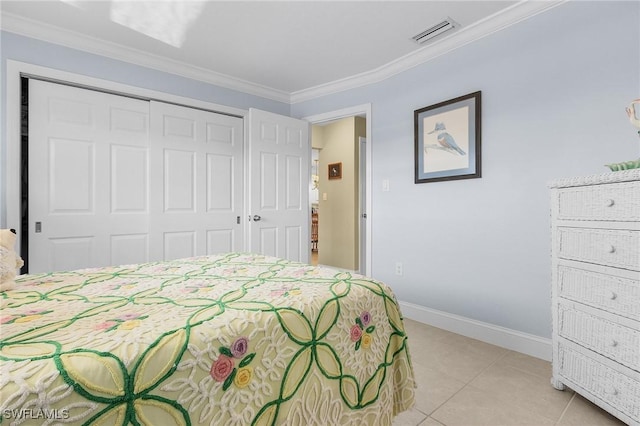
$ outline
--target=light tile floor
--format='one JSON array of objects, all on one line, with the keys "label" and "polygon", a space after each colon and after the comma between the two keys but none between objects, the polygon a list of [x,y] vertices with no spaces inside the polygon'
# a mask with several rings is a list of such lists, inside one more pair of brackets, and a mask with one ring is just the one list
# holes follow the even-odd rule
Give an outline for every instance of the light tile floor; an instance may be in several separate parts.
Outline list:
[{"label": "light tile floor", "polygon": [[550,385],[551,363],[542,360],[459,335],[405,318],[405,324],[409,338],[409,346],[417,382],[416,401],[414,408],[398,415],[392,426],[500,426],[523,425],[539,426],[546,425],[571,426],[623,426],[622,422],[572,391],[558,391]]}]

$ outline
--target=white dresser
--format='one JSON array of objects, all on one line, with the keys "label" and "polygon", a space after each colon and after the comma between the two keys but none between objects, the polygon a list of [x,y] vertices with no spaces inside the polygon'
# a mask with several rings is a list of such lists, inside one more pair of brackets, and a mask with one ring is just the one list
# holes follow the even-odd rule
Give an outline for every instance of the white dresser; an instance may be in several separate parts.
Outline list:
[{"label": "white dresser", "polygon": [[561,391],[567,386],[628,424],[640,426],[640,169],[591,176],[558,180],[551,183],[552,266],[553,368],[552,385]]}]

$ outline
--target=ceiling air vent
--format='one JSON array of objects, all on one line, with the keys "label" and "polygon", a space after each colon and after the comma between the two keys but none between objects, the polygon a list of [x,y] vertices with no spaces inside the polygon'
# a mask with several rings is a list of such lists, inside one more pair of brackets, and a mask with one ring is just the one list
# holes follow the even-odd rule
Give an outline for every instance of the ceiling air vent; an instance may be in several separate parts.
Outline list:
[{"label": "ceiling air vent", "polygon": [[432,39],[439,36],[444,33],[458,27],[458,24],[450,18],[448,18],[443,21],[416,35],[412,38],[415,42],[419,44],[423,44]]}]

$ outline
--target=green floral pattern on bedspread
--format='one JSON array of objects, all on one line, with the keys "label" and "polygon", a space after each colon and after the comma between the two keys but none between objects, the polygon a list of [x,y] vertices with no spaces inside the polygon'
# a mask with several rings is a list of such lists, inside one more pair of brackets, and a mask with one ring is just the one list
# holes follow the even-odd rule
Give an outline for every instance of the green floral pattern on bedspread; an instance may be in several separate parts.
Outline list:
[{"label": "green floral pattern on bedspread", "polygon": [[161,262],[18,277],[16,290],[4,293],[0,315],[0,408],[3,414],[2,423],[32,424],[167,425],[390,425],[393,416],[413,405],[415,386],[404,327],[395,296],[385,284],[356,274],[252,254],[234,253]]}]

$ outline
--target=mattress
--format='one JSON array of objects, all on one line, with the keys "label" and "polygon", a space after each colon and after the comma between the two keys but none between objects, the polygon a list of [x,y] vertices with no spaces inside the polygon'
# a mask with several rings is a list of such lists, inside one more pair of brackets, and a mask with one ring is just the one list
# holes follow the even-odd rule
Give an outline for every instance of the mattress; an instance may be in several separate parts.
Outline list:
[{"label": "mattress", "polygon": [[383,283],[358,274],[302,264],[272,257],[243,253],[232,253],[161,262],[19,276],[16,290],[3,293],[0,320],[0,407],[4,423],[28,424],[261,425],[390,425],[394,416],[414,405],[415,382],[402,316],[392,290]]}]

